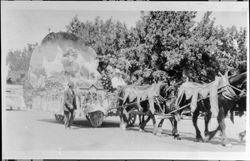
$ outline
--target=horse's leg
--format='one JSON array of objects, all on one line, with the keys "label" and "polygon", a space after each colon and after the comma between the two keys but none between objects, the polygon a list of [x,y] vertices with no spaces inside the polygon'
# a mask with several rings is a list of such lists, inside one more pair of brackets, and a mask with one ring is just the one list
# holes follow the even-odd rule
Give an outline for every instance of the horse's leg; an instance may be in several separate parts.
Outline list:
[{"label": "horse's leg", "polygon": [[170,118],[170,121],[172,125],[172,135],[173,135],[175,139],[180,140],[181,140],[181,139],[178,132],[177,124],[177,120],[173,117],[174,118]]},{"label": "horse's leg", "polygon": [[222,132],[222,137],[221,135],[222,139],[222,145],[225,146],[230,147],[232,146],[228,139],[227,140],[226,134],[226,130],[225,119],[226,113],[225,113],[223,108],[222,107],[217,118],[221,132]]},{"label": "horse's leg", "polygon": [[140,115],[138,115],[139,119],[139,127],[141,125],[142,121],[142,116]]},{"label": "horse's leg", "polygon": [[127,125],[125,121],[125,116],[123,110],[124,112],[124,110],[123,106],[120,110],[120,128],[124,130],[126,130]]},{"label": "horse's leg", "polygon": [[143,109],[141,105],[140,98],[137,98],[136,102],[137,100],[137,103],[138,111],[142,111]]},{"label": "horse's leg", "polygon": [[164,120],[165,119],[161,119],[161,120],[158,125],[157,134],[159,136],[161,136],[163,129],[162,131],[162,127]]},{"label": "horse's leg", "polygon": [[204,117],[205,127],[205,131],[204,129],[205,137],[209,132],[208,127],[211,117],[212,113],[209,111],[210,112],[206,112]]},{"label": "horse's leg", "polygon": [[239,133],[239,137],[241,142],[243,142],[243,140],[246,135],[246,130],[244,131]]},{"label": "horse's leg", "polygon": [[144,132],[144,124],[145,120],[144,115],[139,115],[139,131]]},{"label": "horse's leg", "polygon": [[145,116],[143,115],[142,117],[142,121],[140,125],[140,131],[142,131],[143,132],[146,125],[150,119],[149,115],[148,117],[145,121]]},{"label": "horse's leg", "polygon": [[148,113],[148,109],[146,108],[148,108],[147,105],[148,107],[148,103],[146,102],[142,102],[144,109],[140,112],[143,112],[143,114],[138,116],[142,117],[141,118],[139,126],[139,130],[142,132],[144,132],[144,129],[147,123],[150,119],[150,117],[148,117],[145,121],[145,114],[144,116],[145,112],[147,114]]},{"label": "horse's leg", "polygon": [[149,109],[149,118],[153,119],[152,120],[153,126],[154,127],[153,130],[153,134],[155,134],[156,136],[158,129],[158,127],[157,126],[155,117],[151,111]]},{"label": "horse's leg", "polygon": [[208,141],[212,139],[220,129],[221,133],[222,131],[222,135],[223,135],[222,128],[224,126],[222,122],[221,124],[222,120],[224,121],[223,116],[224,118],[223,114],[224,116],[224,109],[222,108],[220,108],[219,111],[217,118],[218,124],[218,126],[215,130],[207,132],[205,137],[205,141]]},{"label": "horse's leg", "polygon": [[199,114],[199,110],[196,109],[193,114],[192,120],[193,122],[193,126],[195,127],[196,133],[196,141],[198,142],[202,141],[203,143],[203,140],[199,129],[197,125],[197,121]]}]

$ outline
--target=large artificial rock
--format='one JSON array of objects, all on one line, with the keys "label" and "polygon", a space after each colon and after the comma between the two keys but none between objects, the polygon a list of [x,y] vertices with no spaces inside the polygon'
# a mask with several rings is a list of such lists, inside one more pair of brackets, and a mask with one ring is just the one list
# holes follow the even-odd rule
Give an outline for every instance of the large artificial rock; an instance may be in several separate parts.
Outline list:
[{"label": "large artificial rock", "polygon": [[85,46],[82,40],[78,37],[73,34],[62,32],[54,33],[52,32],[45,37],[42,41],[40,45],[36,48],[32,54],[30,64],[29,75],[29,79],[33,88],[46,88],[46,80],[54,80],[54,82],[60,82],[64,87],[70,79],[78,85],[81,85],[81,83],[86,83],[90,84],[94,83],[99,79],[100,75],[97,70],[98,64],[97,56],[95,52],[92,48]]},{"label": "large artificial rock", "polygon": [[[62,109],[63,99],[63,92],[67,87],[67,83],[72,80],[75,84],[75,91],[77,95],[79,87],[88,87],[94,84],[98,84],[100,79],[100,75],[97,69],[99,63],[95,51],[91,48],[86,46],[81,39],[73,34],[68,33],[64,32],[59,32],[57,33],[51,33],[46,36],[42,41],[40,45],[36,48],[32,54],[29,71],[29,81],[33,89],[32,108],[37,109],[54,112],[58,113]],[[77,102],[78,104],[81,102]]]}]

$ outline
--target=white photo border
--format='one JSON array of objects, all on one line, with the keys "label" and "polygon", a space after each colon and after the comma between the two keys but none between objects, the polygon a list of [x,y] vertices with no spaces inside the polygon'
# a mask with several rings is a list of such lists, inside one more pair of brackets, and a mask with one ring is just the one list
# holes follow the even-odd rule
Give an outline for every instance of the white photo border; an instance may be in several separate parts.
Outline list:
[{"label": "white photo border", "polygon": [[[243,12],[247,12],[247,46],[247,62],[248,60],[247,69],[247,96],[249,96],[249,9],[248,2],[141,2],[143,1],[137,2],[94,2],[72,1],[74,2],[66,1],[5,1],[1,1],[1,21],[4,22],[6,10],[25,10],[29,9],[36,10],[77,10],[94,11],[98,10],[103,11],[141,11],[139,10],[150,11],[154,10],[161,11],[169,10],[167,11],[230,11],[234,12],[238,11]],[[7,151],[2,151],[3,158],[21,159],[60,159],[121,159],[195,159],[234,160],[246,160],[250,159],[249,134],[249,97],[247,97],[247,116],[246,122],[247,126],[246,141],[246,151],[244,152],[182,152],[162,151],[118,151],[114,152],[110,151],[62,151]],[[3,108],[6,102],[5,94],[6,80],[6,68],[5,64],[6,48],[5,39],[7,35],[3,32],[6,27],[3,22],[1,26],[2,39],[1,43],[2,49],[1,59],[2,85],[2,106]],[[5,123],[5,110],[2,109],[2,130],[4,135]]]}]

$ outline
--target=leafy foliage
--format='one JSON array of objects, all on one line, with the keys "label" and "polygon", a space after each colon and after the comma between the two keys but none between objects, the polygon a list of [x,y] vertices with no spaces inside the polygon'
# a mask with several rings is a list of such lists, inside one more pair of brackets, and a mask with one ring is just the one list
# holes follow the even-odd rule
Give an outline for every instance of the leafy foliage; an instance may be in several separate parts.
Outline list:
[{"label": "leafy foliage", "polygon": [[24,84],[25,79],[26,79],[29,68],[30,61],[32,53],[37,44],[29,44],[22,50],[10,50],[8,53],[6,60],[6,62],[9,67],[9,69],[7,78],[12,80],[10,81],[15,84]]},{"label": "leafy foliage", "polygon": [[7,79],[7,83],[11,83],[21,85],[23,85],[23,94],[26,106],[31,106],[32,98],[33,95],[32,90],[27,78],[28,74],[29,67],[31,56],[33,51],[37,45],[38,44],[29,44],[22,50],[10,50],[8,53],[6,60],[6,62],[9,67],[9,69]]},{"label": "leafy foliage", "polygon": [[127,29],[126,25],[119,22],[115,22],[111,19],[104,21],[97,17],[94,22],[81,22],[76,15],[67,27],[68,32],[73,33],[79,36],[84,40],[86,44],[92,46],[96,51],[101,61],[99,65],[99,71],[106,71],[108,65],[124,71],[127,75],[127,81],[131,83],[142,84],[151,84],[158,81],[167,80],[171,83],[181,80],[186,77],[196,82],[211,82],[219,72],[223,72],[229,69],[234,69],[241,72],[246,70],[246,29],[242,28],[238,31],[235,27],[225,29],[221,27],[214,26],[214,18],[212,21],[210,18],[212,12],[206,12],[200,22],[196,23],[194,19],[196,16],[196,12],[178,11],[179,12],[169,11],[153,11],[149,12],[141,12],[141,18],[137,23],[135,28]]}]

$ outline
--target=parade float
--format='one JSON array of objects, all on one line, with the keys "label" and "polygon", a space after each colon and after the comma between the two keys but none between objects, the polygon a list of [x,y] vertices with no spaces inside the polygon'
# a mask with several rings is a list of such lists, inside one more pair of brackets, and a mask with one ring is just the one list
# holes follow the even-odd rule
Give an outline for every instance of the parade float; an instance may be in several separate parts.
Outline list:
[{"label": "parade float", "polygon": [[97,127],[101,126],[105,116],[118,115],[120,114],[116,105],[116,101],[115,94],[104,90],[101,80],[101,74],[97,71],[98,63],[97,55],[93,49],[84,45],[83,40],[73,34],[63,32],[56,33],[50,33],[43,39],[41,43],[34,51],[31,58],[29,72],[29,81],[33,88],[32,109],[54,112],[56,120],[61,122],[64,120],[63,109],[63,93],[66,88],[69,81],[73,81],[75,85],[77,108],[75,112],[75,118],[80,118],[85,116],[89,121],[93,127]]}]

